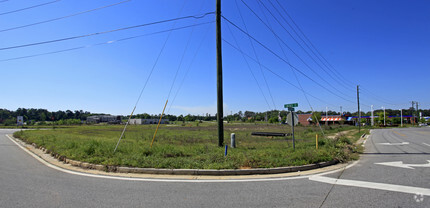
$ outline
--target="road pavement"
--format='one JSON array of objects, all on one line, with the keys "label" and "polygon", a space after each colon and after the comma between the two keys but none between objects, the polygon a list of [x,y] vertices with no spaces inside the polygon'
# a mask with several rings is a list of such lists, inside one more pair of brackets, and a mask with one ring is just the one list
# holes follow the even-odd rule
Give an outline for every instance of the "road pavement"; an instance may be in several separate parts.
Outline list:
[{"label": "road pavement", "polygon": [[279,180],[267,181],[249,180],[241,182],[225,181],[220,182],[178,181],[131,181],[89,177],[66,173],[46,166],[21,149],[5,135],[12,134],[14,130],[0,130],[0,207],[430,207],[430,167],[426,166],[430,159],[430,127],[421,128],[393,129],[374,130],[365,144],[366,150],[359,161],[347,169],[299,178],[279,178]]}]

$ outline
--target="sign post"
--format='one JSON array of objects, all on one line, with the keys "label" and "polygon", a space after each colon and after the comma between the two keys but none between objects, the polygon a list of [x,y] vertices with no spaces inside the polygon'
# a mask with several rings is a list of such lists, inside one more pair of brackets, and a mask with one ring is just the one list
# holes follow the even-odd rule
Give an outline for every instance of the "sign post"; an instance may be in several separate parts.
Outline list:
[{"label": "sign post", "polygon": [[289,104],[285,104],[284,107],[284,108],[288,108],[289,112],[290,110],[291,118],[292,134],[293,148],[295,151],[295,140],[294,129],[295,123],[294,119],[295,115],[294,114],[294,109],[295,111],[294,107],[298,107],[298,103],[293,103]]},{"label": "sign post", "polygon": [[17,126],[23,126],[24,122],[23,116],[17,116]]}]

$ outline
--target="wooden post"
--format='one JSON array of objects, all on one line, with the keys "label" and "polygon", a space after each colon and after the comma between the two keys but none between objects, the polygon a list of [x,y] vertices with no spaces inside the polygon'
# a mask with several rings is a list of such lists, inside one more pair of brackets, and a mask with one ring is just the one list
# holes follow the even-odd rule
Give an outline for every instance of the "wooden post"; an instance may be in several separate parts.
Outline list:
[{"label": "wooden post", "polygon": [[222,43],[221,34],[221,0],[216,0],[216,34],[217,66],[217,112],[218,134],[218,146],[223,147],[224,138],[223,123],[223,101],[222,68],[222,50],[221,41]]}]

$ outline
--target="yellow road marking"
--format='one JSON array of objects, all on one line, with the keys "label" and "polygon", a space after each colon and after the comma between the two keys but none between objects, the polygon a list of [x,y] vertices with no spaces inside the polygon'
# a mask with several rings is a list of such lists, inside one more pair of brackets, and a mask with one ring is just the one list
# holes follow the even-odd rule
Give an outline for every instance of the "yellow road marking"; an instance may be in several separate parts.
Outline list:
[{"label": "yellow road marking", "polygon": [[405,135],[393,130],[393,132],[401,136],[407,136]]}]

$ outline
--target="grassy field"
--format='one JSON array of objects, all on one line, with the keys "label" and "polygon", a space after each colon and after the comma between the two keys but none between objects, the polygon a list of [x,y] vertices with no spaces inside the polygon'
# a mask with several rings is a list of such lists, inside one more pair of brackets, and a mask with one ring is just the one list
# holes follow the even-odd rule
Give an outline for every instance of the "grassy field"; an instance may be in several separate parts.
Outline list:
[{"label": "grassy field", "polygon": [[[30,143],[35,143],[70,159],[83,161],[96,164],[138,167],[165,168],[221,169],[262,168],[292,166],[316,163],[335,159],[345,161],[358,158],[358,153],[361,149],[353,144],[365,130],[359,134],[355,127],[336,126],[324,128],[325,134],[333,134],[343,131],[348,131],[348,135],[344,135],[333,139],[323,139],[319,127],[296,127],[296,149],[293,151],[291,137],[255,137],[250,134],[255,131],[291,133],[291,127],[277,124],[256,124],[252,123],[230,124],[225,124],[225,144],[230,144],[230,133],[235,133],[237,148],[228,148],[228,155],[224,157],[224,148],[218,147],[217,129],[215,123],[200,123],[195,122],[175,125],[161,125],[152,149],[150,145],[156,126],[152,125],[129,126],[116,152],[113,151],[123,128],[123,125],[94,125],[70,126],[62,128],[21,131],[17,132],[13,135]],[[320,134],[319,149],[315,149],[315,134]]]}]

